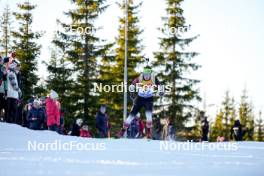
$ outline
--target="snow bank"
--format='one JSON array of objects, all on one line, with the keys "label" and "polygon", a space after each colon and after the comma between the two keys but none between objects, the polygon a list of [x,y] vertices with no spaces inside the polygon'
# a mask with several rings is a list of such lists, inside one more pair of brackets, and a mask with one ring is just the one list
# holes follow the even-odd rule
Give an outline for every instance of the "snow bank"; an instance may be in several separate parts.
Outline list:
[{"label": "snow bank", "polygon": [[66,136],[62,136],[50,131],[34,131],[12,124],[0,123],[0,176],[16,176],[18,175],[29,176],[43,175],[47,176],[52,175],[87,176],[131,176],[153,176],[157,175],[161,176],[193,176],[191,175],[200,176],[260,176],[264,176],[264,143],[252,142],[228,143],[222,143],[221,145],[214,143],[206,143],[170,142],[166,143],[158,141],[153,141],[129,139],[90,139]]}]

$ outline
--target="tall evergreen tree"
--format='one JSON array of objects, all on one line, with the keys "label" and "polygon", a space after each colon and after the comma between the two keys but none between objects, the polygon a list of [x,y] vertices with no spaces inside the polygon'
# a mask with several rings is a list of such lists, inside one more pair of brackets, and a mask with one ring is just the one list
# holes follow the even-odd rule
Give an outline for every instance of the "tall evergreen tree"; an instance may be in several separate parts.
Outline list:
[{"label": "tall evergreen tree", "polygon": [[239,111],[239,115],[240,121],[244,128],[243,129],[244,133],[243,140],[253,140],[254,130],[254,120],[253,107],[249,101],[248,93],[246,89],[244,89],[242,93],[241,99],[240,102]]},{"label": "tall evergreen tree", "polygon": [[[143,31],[139,26],[139,15],[138,17],[139,10],[142,4],[141,2],[137,2],[134,0],[128,0],[128,7],[127,11],[128,15],[128,24],[127,28],[128,32],[127,38],[128,42],[128,76],[128,81],[132,81],[138,74],[136,71],[137,66],[144,61],[142,53],[142,51],[144,48],[141,42],[140,36],[143,32]],[[125,13],[124,16],[119,19],[119,26],[118,33],[119,31],[118,37],[116,40],[117,45],[116,52],[115,65],[113,69],[115,73],[114,77],[115,77],[117,82],[123,82],[124,74],[124,69],[125,47]],[[123,3],[118,3],[119,6],[122,11],[125,11],[125,4],[123,0]]]},{"label": "tall evergreen tree", "polygon": [[167,6],[166,10],[168,15],[162,18],[164,22],[164,26],[160,29],[164,36],[160,40],[160,51],[154,53],[156,60],[154,64],[159,71],[158,77],[161,82],[166,85],[170,85],[172,89],[171,92],[165,94],[164,99],[167,103],[166,102],[166,107],[170,116],[176,121],[177,129],[181,129],[184,127],[184,123],[188,120],[190,113],[186,113],[186,110],[193,108],[192,103],[193,100],[201,100],[195,87],[199,81],[188,77],[189,73],[198,69],[200,66],[193,62],[193,58],[199,53],[187,51],[187,48],[190,43],[198,37],[198,36],[187,38],[184,37],[186,30],[179,30],[182,29],[186,29],[186,22],[183,16],[183,10],[181,7],[183,0],[166,0]]},{"label": "tall evergreen tree", "polygon": [[222,110],[220,110],[216,117],[216,119],[211,128],[210,132],[210,136],[209,140],[212,141],[216,141],[217,137],[220,136],[224,136],[224,129],[225,129],[223,124],[224,114]]},{"label": "tall evergreen tree", "polygon": [[230,111],[230,116],[229,123],[231,129],[234,124],[237,117],[236,103],[234,98],[235,97],[231,98]]},{"label": "tall evergreen tree", "polygon": [[224,139],[230,141],[231,130],[233,125],[236,118],[236,113],[235,102],[234,98],[230,97],[230,92],[226,90],[224,100],[222,103],[222,107],[221,107],[219,112],[213,125],[210,136],[211,139],[209,140],[214,141],[218,136],[222,136],[226,138]]},{"label": "tall evergreen tree", "polygon": [[17,5],[20,11],[21,12],[14,12],[15,19],[19,22],[19,27],[17,31],[12,31],[12,35],[14,39],[14,45],[13,47],[16,52],[18,58],[21,63],[22,85],[23,83],[22,90],[23,96],[25,100],[29,99],[34,93],[34,86],[36,86],[38,79],[39,79],[36,73],[37,69],[37,59],[40,53],[40,50],[41,46],[36,43],[36,40],[40,38],[42,35],[41,33],[32,31],[32,25],[33,19],[32,12],[36,7],[36,6],[29,3],[29,2],[25,2]]},{"label": "tall evergreen tree", "polygon": [[195,114],[194,126],[193,127],[192,132],[191,130],[193,140],[198,141],[200,141],[202,136],[202,126],[201,122],[202,118],[200,112],[200,110],[198,110]]},{"label": "tall evergreen tree", "polygon": [[263,113],[259,112],[259,117],[256,121],[256,124],[255,128],[256,126],[255,136],[255,140],[258,141],[264,141],[264,131],[263,133],[264,128],[263,121],[261,115]]},{"label": "tall evergreen tree", "polygon": [[1,32],[2,34],[0,40],[0,44],[1,50],[0,55],[3,54],[7,57],[9,52],[10,52],[11,48],[11,12],[8,5],[4,8],[3,16],[2,14],[1,21]]},{"label": "tall evergreen tree", "polygon": [[109,49],[110,45],[106,44],[103,40],[96,36],[96,31],[99,29],[95,27],[95,23],[98,17],[107,7],[105,4],[105,0],[71,0],[75,7],[64,14],[72,21],[69,24],[59,21],[62,26],[65,30],[58,33],[61,39],[62,38],[63,42],[67,42],[71,44],[66,48],[67,57],[66,55],[67,60],[71,62],[73,66],[74,75],[73,95],[73,99],[75,110],[75,117],[82,117],[91,124],[98,106],[98,95],[93,92],[93,84],[99,81],[99,68],[97,67],[98,59],[104,57],[107,50]]},{"label": "tall evergreen tree", "polygon": [[230,96],[230,92],[228,91],[226,91],[223,103],[222,104],[223,117],[223,121],[222,121],[224,129],[223,130],[223,136],[224,136],[226,140],[230,140],[230,136],[232,125],[234,124],[235,118],[235,111],[234,98],[231,98]]},{"label": "tall evergreen tree", "polygon": [[61,106],[63,110],[64,108],[65,114],[65,123],[67,127],[73,122],[72,116],[73,118],[74,116],[74,106],[72,103],[72,93],[73,85],[72,70],[70,66],[70,62],[66,60],[66,49],[68,45],[68,43],[63,42],[57,37],[59,36],[55,36],[53,41],[54,49],[52,49],[50,62],[48,63],[45,62],[49,74],[47,80],[46,79],[47,85],[47,89],[49,90],[53,89],[54,90],[59,94]]},{"label": "tall evergreen tree", "polygon": [[[127,60],[128,66],[128,84],[132,82],[132,81],[138,74],[136,71],[137,66],[144,61],[142,53],[143,47],[141,43],[140,34],[144,31],[139,28],[139,16],[138,18],[139,8],[143,4],[134,0],[128,0],[128,37],[127,35],[128,43],[128,62]],[[110,63],[111,67],[106,73],[102,74],[103,81],[110,80],[109,84],[119,85],[123,82],[124,76],[124,69],[125,47],[125,13],[119,20],[118,36],[116,40],[115,59]],[[106,98],[109,96],[105,95],[104,96],[105,103],[112,107],[112,115],[114,115],[116,120],[115,124],[121,124],[122,119],[123,101],[123,92],[111,92],[111,98],[106,100]],[[125,10],[125,5],[124,0],[122,3],[117,3],[123,13]]]}]

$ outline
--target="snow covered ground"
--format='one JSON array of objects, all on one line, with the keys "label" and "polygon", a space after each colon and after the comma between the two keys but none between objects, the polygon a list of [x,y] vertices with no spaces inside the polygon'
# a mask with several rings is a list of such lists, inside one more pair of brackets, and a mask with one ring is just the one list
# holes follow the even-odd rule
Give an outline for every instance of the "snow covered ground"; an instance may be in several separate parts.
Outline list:
[{"label": "snow covered ground", "polygon": [[0,176],[15,176],[20,175],[27,176],[46,175],[62,176],[66,175],[73,176],[95,176],[99,175],[106,176],[124,176],[128,175],[139,176],[153,176],[157,175],[168,176],[193,176],[191,175],[200,176],[263,176],[264,174],[264,143],[251,142],[231,143],[222,143],[221,145],[214,143],[201,143],[175,142],[165,143],[158,141],[154,141],[126,139],[88,139],[76,137],[62,136],[50,131],[34,131],[12,124],[0,123]]}]

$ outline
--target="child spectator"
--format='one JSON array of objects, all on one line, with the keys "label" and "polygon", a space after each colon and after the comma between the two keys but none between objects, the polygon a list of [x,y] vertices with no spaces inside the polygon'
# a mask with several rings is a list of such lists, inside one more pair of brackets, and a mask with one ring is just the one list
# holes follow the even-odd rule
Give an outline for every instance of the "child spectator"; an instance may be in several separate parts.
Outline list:
[{"label": "child spectator", "polygon": [[29,128],[35,130],[40,130],[43,122],[43,120],[45,117],[45,112],[40,108],[40,104],[39,101],[35,100],[33,103],[33,107],[28,111],[27,120],[29,123]]},{"label": "child spectator", "polygon": [[88,125],[83,125],[81,129],[80,130],[80,137],[82,137],[91,138],[92,136],[89,130]]},{"label": "child spectator", "polygon": [[76,119],[78,120],[74,121],[74,124],[73,122],[71,133],[70,131],[69,135],[74,136],[80,136],[80,129],[83,123],[83,120],[81,119]]},{"label": "child spectator", "polygon": [[58,94],[53,90],[51,90],[49,97],[46,98],[46,105],[47,121],[47,125],[49,130],[54,131],[58,131],[60,124],[60,110],[58,105],[59,105],[57,100],[58,98]]},{"label": "child spectator", "polygon": [[105,105],[101,105],[100,109],[99,110],[96,115],[96,127],[99,133],[99,137],[101,138],[105,138],[108,137],[108,129],[109,131],[108,122],[108,115],[106,113],[106,107]]}]

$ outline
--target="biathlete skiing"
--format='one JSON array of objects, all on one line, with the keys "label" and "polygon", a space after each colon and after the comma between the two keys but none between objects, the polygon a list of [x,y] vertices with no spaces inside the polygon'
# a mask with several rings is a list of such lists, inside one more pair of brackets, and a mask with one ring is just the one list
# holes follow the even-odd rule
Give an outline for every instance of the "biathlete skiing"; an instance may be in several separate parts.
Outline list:
[{"label": "biathlete skiing", "polygon": [[164,89],[160,85],[158,80],[152,70],[150,66],[146,66],[140,76],[134,79],[131,85],[129,86],[130,96],[133,102],[133,106],[129,114],[128,118],[124,121],[123,126],[121,130],[117,135],[118,139],[119,138],[123,137],[124,134],[137,114],[141,109],[143,107],[145,108],[146,122],[146,138],[151,139],[152,137],[152,121],[153,101],[153,97],[156,92],[158,92],[161,97],[164,93]]}]

